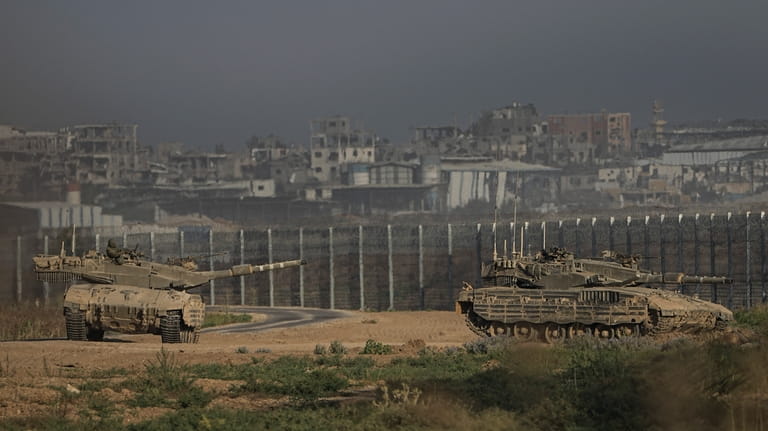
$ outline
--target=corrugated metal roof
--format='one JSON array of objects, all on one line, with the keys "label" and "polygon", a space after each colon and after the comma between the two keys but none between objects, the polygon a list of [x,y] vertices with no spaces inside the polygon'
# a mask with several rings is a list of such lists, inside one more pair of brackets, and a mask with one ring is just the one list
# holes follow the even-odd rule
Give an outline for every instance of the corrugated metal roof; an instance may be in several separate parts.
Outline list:
[{"label": "corrugated metal roof", "polygon": [[441,162],[440,169],[444,171],[490,171],[507,172],[511,171],[518,172],[557,172],[561,169],[535,164],[531,164],[518,161],[506,160],[501,161],[493,161],[471,162],[466,163],[458,162]]},{"label": "corrugated metal roof", "polygon": [[676,152],[699,152],[720,151],[753,150],[763,150],[768,149],[768,135],[762,135],[760,136],[755,136],[736,138],[721,140],[709,141],[700,143],[684,144],[674,146],[666,151],[671,153]]}]

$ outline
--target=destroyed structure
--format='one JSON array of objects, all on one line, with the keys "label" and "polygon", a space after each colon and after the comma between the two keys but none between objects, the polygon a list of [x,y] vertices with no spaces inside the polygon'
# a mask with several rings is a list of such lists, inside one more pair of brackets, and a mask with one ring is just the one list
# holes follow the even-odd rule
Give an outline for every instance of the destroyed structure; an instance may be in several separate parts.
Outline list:
[{"label": "destroyed structure", "polygon": [[[663,116],[663,103],[655,101],[650,108],[654,118],[648,128],[632,130],[630,113],[610,112],[540,116],[534,105],[516,103],[484,112],[466,128],[454,125],[425,125],[412,128],[410,143],[396,146],[344,115],[311,120],[307,145],[295,145],[273,135],[249,138],[240,152],[190,150],[180,142],[166,142],[150,148],[139,141],[135,124],[101,124],[68,126],[56,131],[27,131],[11,126],[0,126],[0,189],[5,202],[62,202],[73,187],[81,191],[83,201],[106,214],[121,214],[127,221],[156,222],[170,214],[199,214],[243,223],[258,222],[272,223],[296,217],[387,214],[409,212],[444,213],[470,206],[508,210],[514,205],[535,211],[588,208],[615,208],[634,205],[677,206],[692,202],[716,202],[764,193],[768,185],[768,125],[760,121],[696,125],[670,130]],[[58,206],[24,204],[18,211]]]}]

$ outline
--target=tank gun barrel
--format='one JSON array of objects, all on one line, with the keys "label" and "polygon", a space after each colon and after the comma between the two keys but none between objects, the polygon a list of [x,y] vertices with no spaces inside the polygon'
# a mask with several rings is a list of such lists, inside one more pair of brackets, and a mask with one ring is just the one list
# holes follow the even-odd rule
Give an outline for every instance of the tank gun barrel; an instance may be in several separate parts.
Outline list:
[{"label": "tank gun barrel", "polygon": [[306,260],[289,260],[291,261],[286,261],[260,265],[253,265],[249,264],[235,265],[228,269],[202,272],[196,273],[206,277],[210,280],[248,275],[255,273],[300,266],[306,264]]},{"label": "tank gun barrel", "polygon": [[689,275],[682,273],[647,274],[642,274],[641,272],[636,281],[638,283],[648,283],[671,284],[726,284],[731,282],[732,280],[726,277],[718,276],[707,276]]}]

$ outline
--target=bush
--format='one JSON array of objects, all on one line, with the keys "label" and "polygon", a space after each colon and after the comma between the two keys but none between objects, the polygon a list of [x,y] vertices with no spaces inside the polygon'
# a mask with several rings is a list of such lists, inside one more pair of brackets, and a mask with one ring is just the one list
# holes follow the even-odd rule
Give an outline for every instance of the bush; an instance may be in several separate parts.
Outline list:
[{"label": "bush", "polygon": [[363,349],[359,354],[368,354],[383,355],[392,353],[392,346],[383,344],[372,339],[368,339]]},{"label": "bush", "polygon": [[329,347],[329,353],[337,355],[342,355],[347,353],[347,348],[339,341],[335,340],[333,341],[332,341]]}]

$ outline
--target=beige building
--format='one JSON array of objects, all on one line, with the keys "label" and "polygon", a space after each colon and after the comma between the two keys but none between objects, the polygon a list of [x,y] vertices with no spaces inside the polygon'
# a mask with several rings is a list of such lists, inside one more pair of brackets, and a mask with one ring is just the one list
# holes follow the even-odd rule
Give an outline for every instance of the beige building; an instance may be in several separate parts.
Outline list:
[{"label": "beige building", "polygon": [[310,152],[310,160],[311,174],[322,183],[340,183],[347,174],[349,165],[363,163],[371,164],[375,163],[375,153],[378,137],[372,131],[353,128],[349,118],[342,116],[336,116],[311,121]]},{"label": "beige building", "polygon": [[125,124],[111,123],[107,124],[77,125],[69,127],[63,130],[72,135],[72,157],[76,162],[76,182],[111,186],[138,182],[141,178],[141,172],[149,169],[148,153],[139,149],[136,132],[138,126],[134,124]]}]

